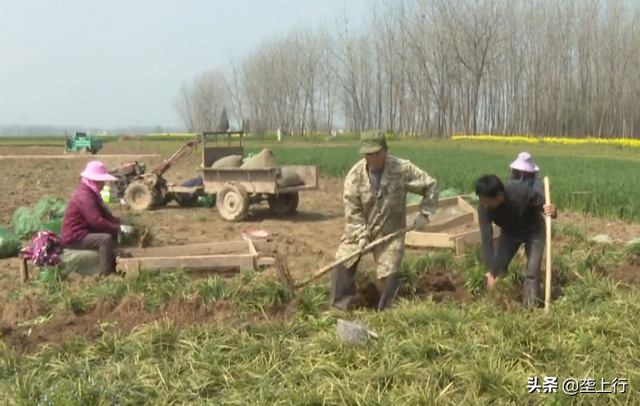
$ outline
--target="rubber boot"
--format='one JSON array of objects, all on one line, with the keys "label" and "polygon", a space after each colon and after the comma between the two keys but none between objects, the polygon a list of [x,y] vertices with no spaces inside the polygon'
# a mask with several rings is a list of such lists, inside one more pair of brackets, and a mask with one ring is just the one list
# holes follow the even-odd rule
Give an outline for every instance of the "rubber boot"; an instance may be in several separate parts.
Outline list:
[{"label": "rubber boot", "polygon": [[342,264],[337,265],[333,270],[331,276],[331,284],[330,293],[332,306],[341,310],[347,311],[352,309],[355,301],[356,293],[356,287],[355,276],[359,260],[359,258],[352,266],[348,268]]},{"label": "rubber boot", "polygon": [[378,311],[383,311],[391,307],[393,303],[395,297],[399,289],[400,285],[400,279],[398,273],[393,274],[379,280],[379,286],[381,286],[380,299],[378,305]]}]

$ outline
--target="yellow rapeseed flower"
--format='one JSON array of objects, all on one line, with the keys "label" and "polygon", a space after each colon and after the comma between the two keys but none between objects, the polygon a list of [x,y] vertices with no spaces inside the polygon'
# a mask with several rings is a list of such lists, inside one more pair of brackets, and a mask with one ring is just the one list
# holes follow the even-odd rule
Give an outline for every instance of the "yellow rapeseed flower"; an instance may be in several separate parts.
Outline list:
[{"label": "yellow rapeseed flower", "polygon": [[493,141],[510,143],[541,144],[583,145],[608,145],[630,147],[640,147],[640,140],[631,138],[576,138],[554,137],[522,136],[507,136],[485,135],[454,135],[451,139],[455,141],[465,140],[486,141]]}]

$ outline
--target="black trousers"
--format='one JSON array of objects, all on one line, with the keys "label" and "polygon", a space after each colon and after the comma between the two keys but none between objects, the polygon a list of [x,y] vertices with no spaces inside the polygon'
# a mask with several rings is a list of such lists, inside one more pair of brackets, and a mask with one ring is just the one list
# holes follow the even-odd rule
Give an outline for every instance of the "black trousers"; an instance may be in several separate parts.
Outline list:
[{"label": "black trousers", "polygon": [[541,228],[523,237],[517,237],[501,230],[501,233],[498,239],[496,251],[494,258],[496,271],[491,273],[496,277],[506,275],[510,263],[522,244],[524,244],[527,261],[525,273],[525,279],[523,296],[523,300],[526,307],[533,307],[537,305],[540,299],[541,283],[541,272],[542,260],[545,249],[545,227]]},{"label": "black trousers", "polygon": [[100,257],[101,275],[105,276],[115,273],[116,269],[116,255],[115,250],[117,246],[117,237],[104,233],[97,233],[95,234],[88,234],[80,241],[68,245],[68,248],[78,250],[97,250]]}]

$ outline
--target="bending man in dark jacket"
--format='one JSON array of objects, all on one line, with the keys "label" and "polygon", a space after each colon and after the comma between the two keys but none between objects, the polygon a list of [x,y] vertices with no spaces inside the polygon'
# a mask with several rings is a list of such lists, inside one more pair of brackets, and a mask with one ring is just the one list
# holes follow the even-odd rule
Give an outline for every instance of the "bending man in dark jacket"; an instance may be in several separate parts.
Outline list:
[{"label": "bending man in dark jacket", "polygon": [[[496,278],[506,274],[510,263],[522,244],[524,244],[527,258],[526,275],[523,298],[526,307],[534,307],[540,295],[540,274],[542,259],[545,248],[545,222],[542,214],[557,218],[557,212],[554,205],[545,205],[545,200],[543,192],[524,183],[515,181],[508,181],[506,185],[495,175],[485,175],[476,181],[476,193],[480,200],[478,207],[478,215],[483,245],[483,251],[486,269],[487,289],[492,290]],[[494,255],[492,222],[496,224],[501,230],[496,251]]]},{"label": "bending man in dark jacket", "polygon": [[86,169],[81,173],[81,183],[68,202],[62,223],[61,236],[63,247],[78,250],[96,250],[100,253],[101,273],[104,276],[115,273],[116,269],[116,250],[118,233],[130,233],[133,229],[129,226],[121,225],[119,219],[112,215],[103,203],[100,192],[105,183],[116,180],[116,178],[110,175],[103,163],[96,161],[88,162]]}]

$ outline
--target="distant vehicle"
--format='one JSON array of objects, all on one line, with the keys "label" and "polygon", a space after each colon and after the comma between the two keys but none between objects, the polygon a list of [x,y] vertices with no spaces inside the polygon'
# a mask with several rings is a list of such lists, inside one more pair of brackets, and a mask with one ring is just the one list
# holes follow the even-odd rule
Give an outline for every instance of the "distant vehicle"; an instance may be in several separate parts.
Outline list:
[{"label": "distant vehicle", "polygon": [[71,152],[80,152],[81,154],[85,154],[89,153],[93,155],[97,154],[103,147],[103,143],[101,139],[96,137],[88,137],[85,132],[75,132],[72,137],[68,137],[65,141],[65,154]]}]

